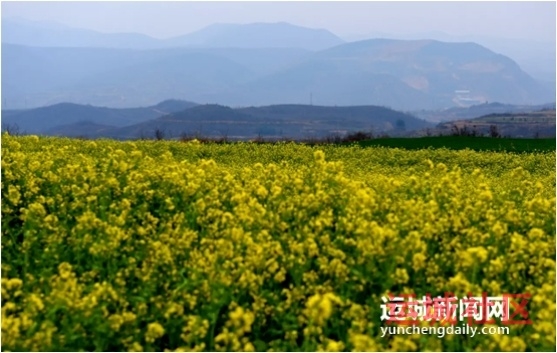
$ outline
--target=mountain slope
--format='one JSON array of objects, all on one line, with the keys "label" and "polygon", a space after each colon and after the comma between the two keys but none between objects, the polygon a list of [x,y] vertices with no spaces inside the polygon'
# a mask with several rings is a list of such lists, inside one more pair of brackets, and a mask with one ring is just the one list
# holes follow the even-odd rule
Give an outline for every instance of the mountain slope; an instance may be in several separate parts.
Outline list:
[{"label": "mountain slope", "polygon": [[378,104],[406,110],[430,108],[444,108],[456,105],[465,106],[477,102],[495,101],[518,104],[543,103],[554,99],[549,91],[525,73],[512,60],[473,43],[447,43],[429,40],[408,41],[398,40],[376,39],[345,44],[315,53],[306,61],[250,83],[235,91],[234,99],[253,99],[259,104],[308,101],[311,94],[321,104]]},{"label": "mountain slope", "polygon": [[[41,48],[2,44],[2,98],[8,109],[18,109],[44,106],[64,102],[102,106],[120,107],[147,106],[171,97],[196,100],[204,94],[225,89],[255,77],[254,73],[244,65],[228,58],[226,51],[191,49],[173,49],[141,50],[93,48]],[[294,58],[302,54],[293,54]],[[277,65],[276,61],[269,66]],[[257,70],[267,70],[261,67]],[[236,57],[243,57],[236,53]]]},{"label": "mountain slope", "polygon": [[430,106],[430,97],[422,92],[415,90],[391,76],[379,73],[362,71],[358,66],[339,64],[335,62],[310,59],[310,60],[289,68],[247,83],[226,92],[219,93],[208,98],[228,104],[249,105],[260,105],[290,103],[297,104],[312,103],[324,105],[379,105],[392,107],[398,109],[407,109],[415,101],[424,106]]},{"label": "mountain slope", "polygon": [[171,97],[176,97],[196,101],[204,101],[203,96],[212,92],[224,90],[246,81],[256,76],[250,69],[224,57],[206,52],[172,49],[167,50],[143,52],[134,55],[158,55],[150,60],[133,65],[129,64],[118,67],[87,78],[85,82],[77,82],[73,85],[62,88],[61,93],[73,101],[100,105],[105,102],[114,107],[126,107],[150,104]]},{"label": "mountain slope", "polygon": [[418,40],[426,38],[446,42],[473,42],[481,45],[495,52],[509,57],[518,64],[525,71],[535,79],[550,85],[553,95],[555,95],[555,90],[556,70],[555,66],[556,58],[556,44],[554,40],[543,41],[538,38],[508,38],[492,37],[488,35],[450,35],[446,33],[437,31],[429,32],[416,32],[404,34],[370,33],[361,36],[353,37],[352,41],[374,38],[386,38],[408,40]]}]

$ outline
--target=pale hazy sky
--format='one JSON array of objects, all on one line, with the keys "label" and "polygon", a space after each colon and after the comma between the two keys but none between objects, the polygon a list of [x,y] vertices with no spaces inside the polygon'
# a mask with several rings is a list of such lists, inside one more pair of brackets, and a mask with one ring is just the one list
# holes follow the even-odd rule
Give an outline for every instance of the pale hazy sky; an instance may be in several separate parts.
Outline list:
[{"label": "pale hazy sky", "polygon": [[382,2],[369,1],[355,2],[327,2],[321,1],[299,2],[278,1],[272,2],[188,2],[184,1],[170,2],[12,2],[2,1],[2,18],[15,17],[40,21],[52,21],[76,27],[108,32],[139,32],[158,38],[164,38],[189,33],[214,23],[288,22],[293,24],[315,28],[325,28],[340,36],[378,32],[401,34],[441,31],[453,35],[477,35],[507,38],[524,38],[555,42],[556,24],[556,3],[552,1],[536,2],[532,1],[516,2],[504,1],[490,2],[478,1],[456,2],[449,1],[437,2],[400,2],[396,1]]}]

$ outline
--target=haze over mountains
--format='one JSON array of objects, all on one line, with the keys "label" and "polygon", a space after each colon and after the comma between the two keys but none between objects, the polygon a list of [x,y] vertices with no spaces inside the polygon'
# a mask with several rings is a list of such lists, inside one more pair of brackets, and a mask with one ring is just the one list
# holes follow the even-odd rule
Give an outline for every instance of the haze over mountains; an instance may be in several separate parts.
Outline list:
[{"label": "haze over mountains", "polygon": [[244,25],[216,24],[196,32],[169,39],[157,39],[141,34],[109,34],[57,25],[23,21],[2,20],[2,109],[18,109],[40,107],[64,102],[118,108],[150,106],[167,99],[173,98],[202,103],[215,103],[234,107],[278,104],[353,105],[379,105],[401,110],[440,109],[495,101],[514,104],[541,104],[555,101],[555,87],[531,77],[514,60],[475,43],[451,43],[425,39],[415,40],[371,39],[348,43],[327,30],[306,28],[283,23],[259,23]]}]

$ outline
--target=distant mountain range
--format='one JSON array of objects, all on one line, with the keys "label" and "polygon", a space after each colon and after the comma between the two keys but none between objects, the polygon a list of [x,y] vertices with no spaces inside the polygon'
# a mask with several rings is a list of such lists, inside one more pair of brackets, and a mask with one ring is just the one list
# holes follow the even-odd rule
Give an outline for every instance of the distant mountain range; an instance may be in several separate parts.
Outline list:
[{"label": "distant mountain range", "polygon": [[176,101],[165,101],[154,106],[145,108],[115,109],[64,103],[52,106],[20,111],[2,111],[2,126],[4,130],[17,128],[20,133],[28,133],[77,137],[107,137],[121,139],[152,138],[157,130],[166,137],[178,137],[182,135],[212,137],[226,137],[240,139],[253,138],[259,136],[278,138],[293,138],[322,137],[334,134],[344,134],[357,131],[372,131],[377,134],[384,133],[399,135],[406,131],[425,128],[434,125],[409,115],[386,108],[374,106],[332,107],[305,105],[282,105],[240,108],[233,109],[229,107],[214,104],[198,105],[190,102]]},{"label": "distant mountain range", "polygon": [[474,43],[449,43],[431,40],[409,40],[375,39],[347,43],[328,31],[305,28],[284,23],[239,25],[217,24],[184,36],[163,40],[135,34],[107,34],[61,26],[2,20],[2,107],[10,109],[34,108],[65,102],[122,108],[153,105],[169,97],[205,103],[215,103],[236,107],[240,106],[284,104],[349,105],[378,105],[400,110],[441,109],[496,101],[511,104],[540,104],[555,101],[555,89],[530,77],[513,60]]},{"label": "distant mountain range", "polygon": [[327,30],[321,29],[313,29],[297,26],[283,22],[275,23],[255,23],[242,25],[217,23],[191,33],[167,39],[157,39],[143,34],[131,33],[103,33],[91,30],[78,29],[58,24],[9,19],[2,19],[2,43],[42,47],[93,47],[127,49],[154,49],[189,46],[189,47],[234,48],[300,48],[312,50],[320,50],[344,43],[342,39]]}]

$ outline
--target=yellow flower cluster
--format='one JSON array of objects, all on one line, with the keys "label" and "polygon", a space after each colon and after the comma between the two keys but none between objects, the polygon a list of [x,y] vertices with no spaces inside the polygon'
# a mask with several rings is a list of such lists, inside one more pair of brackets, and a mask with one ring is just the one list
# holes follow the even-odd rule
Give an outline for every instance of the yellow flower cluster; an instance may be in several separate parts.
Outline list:
[{"label": "yellow flower cluster", "polygon": [[[555,152],[524,154],[438,150],[405,151],[397,149],[326,146],[314,147],[285,143],[264,145],[243,143],[225,145],[169,142],[83,141],[59,138],[2,136],[2,312],[2,349],[31,351],[197,351],[488,350],[555,350]],[[478,335],[474,337],[399,336],[381,335],[381,297],[389,294],[443,295],[447,292],[463,295],[530,293],[528,308],[532,325],[511,327],[510,335]]]}]

